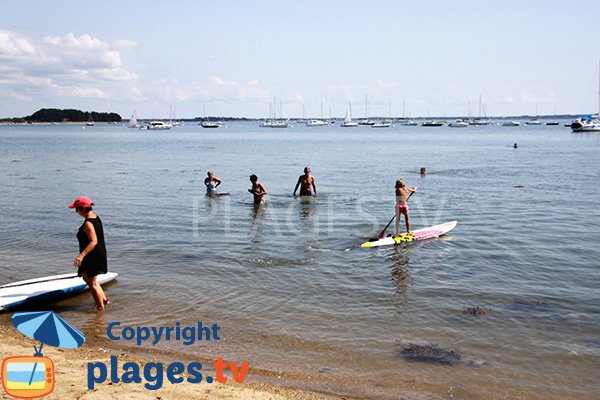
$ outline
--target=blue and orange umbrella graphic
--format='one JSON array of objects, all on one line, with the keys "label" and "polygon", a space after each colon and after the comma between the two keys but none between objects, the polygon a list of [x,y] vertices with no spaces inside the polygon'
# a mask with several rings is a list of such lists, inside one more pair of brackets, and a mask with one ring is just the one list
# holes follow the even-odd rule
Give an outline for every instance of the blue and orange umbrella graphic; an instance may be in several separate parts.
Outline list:
[{"label": "blue and orange umbrella graphic", "polygon": [[84,343],[85,337],[82,333],[52,311],[44,311],[40,312],[27,312],[15,313],[12,317],[12,321],[17,330],[27,336],[41,342],[40,348],[34,347],[37,356],[42,356],[42,348],[44,344],[61,348],[78,348]]},{"label": "blue and orange umbrella graphic", "polygon": [[28,398],[40,397],[49,394],[54,389],[54,369],[52,361],[48,357],[43,357],[42,350],[44,345],[62,348],[78,348],[85,342],[85,336],[78,330],[52,311],[44,311],[42,312],[29,312],[15,313],[12,317],[13,324],[19,332],[40,342],[39,348],[34,345],[35,352],[33,357],[16,356],[5,359],[2,364],[2,382],[6,393],[15,397]]}]

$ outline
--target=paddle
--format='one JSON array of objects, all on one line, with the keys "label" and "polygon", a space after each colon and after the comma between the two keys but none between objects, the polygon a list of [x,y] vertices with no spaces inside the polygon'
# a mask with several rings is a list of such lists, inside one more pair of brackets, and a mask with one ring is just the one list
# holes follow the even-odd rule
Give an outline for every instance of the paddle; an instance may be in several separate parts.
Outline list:
[{"label": "paddle", "polygon": [[[385,233],[387,229],[394,220],[396,216],[394,215],[390,220],[383,230],[381,231],[377,237],[373,238],[372,238],[368,241],[375,241],[381,239],[385,237]],[[407,203],[410,198],[415,192],[411,192],[408,197],[407,199]]]}]

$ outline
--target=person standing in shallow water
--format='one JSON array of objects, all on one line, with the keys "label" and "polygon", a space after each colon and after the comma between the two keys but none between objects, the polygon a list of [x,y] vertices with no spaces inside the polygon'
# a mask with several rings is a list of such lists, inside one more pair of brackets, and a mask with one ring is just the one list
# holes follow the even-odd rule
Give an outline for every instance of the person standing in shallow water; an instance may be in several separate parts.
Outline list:
[{"label": "person standing in shallow water", "polygon": [[263,198],[267,193],[267,192],[265,188],[262,184],[258,182],[258,177],[253,174],[250,176],[250,180],[252,184],[252,188],[247,190],[253,194],[254,203],[257,204],[261,204],[265,203]]},{"label": "person standing in shallow water", "polygon": [[316,197],[317,193],[314,177],[311,174],[311,169],[307,165],[304,169],[304,174],[299,177],[293,193],[294,197],[295,196],[299,186],[300,188],[300,196],[312,196],[311,187],[313,192]]},{"label": "person standing in shallow water", "polygon": [[222,180],[214,176],[213,172],[214,171],[210,170],[207,173],[207,178],[205,178],[204,183],[206,187],[207,193],[207,195],[212,195],[217,193],[217,190],[218,186],[222,184]]},{"label": "person standing in shallow water", "polygon": [[108,273],[107,262],[107,255],[104,238],[103,227],[101,220],[93,211],[93,201],[88,197],[84,196],[80,196],[71,204],[67,207],[73,209],[85,220],[78,231],[77,236],[80,254],[75,259],[73,265],[78,268],[78,276],[82,277],[91,290],[94,300],[99,311],[104,310],[109,302],[101,286],[97,281],[96,275]]}]

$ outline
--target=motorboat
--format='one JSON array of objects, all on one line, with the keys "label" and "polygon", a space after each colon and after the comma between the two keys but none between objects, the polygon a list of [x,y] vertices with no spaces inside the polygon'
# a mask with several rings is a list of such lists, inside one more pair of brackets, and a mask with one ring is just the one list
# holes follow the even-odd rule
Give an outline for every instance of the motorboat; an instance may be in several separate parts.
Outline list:
[{"label": "motorboat", "polygon": [[310,119],[306,122],[306,126],[312,127],[319,126],[328,126],[329,124],[328,122],[322,119]]},{"label": "motorboat", "polygon": [[391,122],[387,121],[380,121],[371,125],[372,128],[387,128],[391,126]]},{"label": "motorboat", "polygon": [[145,129],[150,130],[169,130],[172,128],[171,124],[163,122],[164,121],[151,121],[146,125]]},{"label": "motorboat", "polygon": [[426,127],[439,127],[444,125],[447,123],[444,121],[438,121],[433,120],[429,121],[426,121],[421,124],[421,126]]},{"label": "motorboat", "polygon": [[469,123],[465,120],[458,119],[448,124],[449,127],[458,128],[464,128],[469,126]]},{"label": "motorboat", "polygon": [[200,125],[204,128],[219,128],[221,125],[221,123],[214,121],[205,120],[205,121],[200,122]]},{"label": "motorboat", "polygon": [[518,121],[514,121],[515,120],[511,121],[506,121],[502,123],[502,126],[511,127],[521,126],[520,125],[522,124]]},{"label": "motorboat", "polygon": [[584,116],[572,122],[570,126],[573,132],[595,132],[600,131],[600,118],[594,118],[591,116]]},{"label": "motorboat", "polygon": [[[584,116],[572,122],[570,126],[573,132],[595,132],[600,131],[600,97],[599,100],[599,111],[595,118],[591,115]],[[599,97],[600,95],[600,79],[599,81]]]}]

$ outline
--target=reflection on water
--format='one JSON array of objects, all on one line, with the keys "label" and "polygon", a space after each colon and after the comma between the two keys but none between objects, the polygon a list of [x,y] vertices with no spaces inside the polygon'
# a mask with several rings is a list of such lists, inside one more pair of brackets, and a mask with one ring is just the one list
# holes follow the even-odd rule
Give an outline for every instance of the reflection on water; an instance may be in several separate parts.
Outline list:
[{"label": "reflection on water", "polygon": [[[121,275],[107,291],[115,306],[103,315],[96,314],[88,293],[52,305],[90,337],[103,337],[106,322],[151,326],[217,322],[223,327],[224,340],[189,349],[173,345],[164,350],[251,360],[253,368],[280,371],[283,378],[304,377],[304,385],[347,393],[360,398],[394,399],[407,389],[438,395],[472,399],[507,398],[548,399],[591,398],[600,352],[595,338],[600,328],[597,265],[600,254],[593,235],[580,235],[600,225],[597,151],[599,142],[595,136],[574,136],[553,128],[508,132],[496,126],[421,131],[420,127],[400,127],[370,134],[367,142],[362,129],[350,132],[334,126],[317,132],[299,127],[287,132],[268,132],[249,124],[231,124],[226,132],[204,132],[193,126],[152,134],[107,126],[85,132],[68,126],[0,127],[0,213],[4,227],[0,232],[0,283],[71,271],[70,262],[78,251],[75,233],[81,222],[64,208],[79,193],[92,197],[104,222],[110,269]],[[381,230],[394,211],[393,182],[400,175],[420,191],[411,198],[411,224],[416,228],[457,219],[459,224],[447,237],[389,248],[365,249],[358,246]],[[288,194],[300,168],[309,163],[319,182],[319,197],[297,198]],[[268,204],[256,207],[247,191],[247,175],[239,171],[256,171],[269,184]],[[206,197],[200,181],[206,169],[217,169],[230,196]],[[404,358],[399,343],[419,354],[460,355],[461,362],[443,365]],[[369,171],[368,184],[356,189],[354,170]],[[492,311],[478,316],[462,314],[464,306],[481,306]],[[568,183],[568,205],[556,185],[558,181]],[[426,178],[414,172],[427,165]],[[511,150],[517,133],[520,151]],[[211,147],[210,157],[197,149]],[[468,362],[486,362],[474,369]],[[0,322],[10,324],[5,314]]]}]

